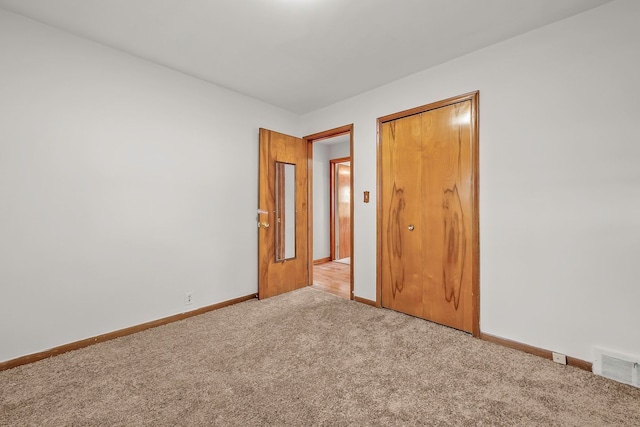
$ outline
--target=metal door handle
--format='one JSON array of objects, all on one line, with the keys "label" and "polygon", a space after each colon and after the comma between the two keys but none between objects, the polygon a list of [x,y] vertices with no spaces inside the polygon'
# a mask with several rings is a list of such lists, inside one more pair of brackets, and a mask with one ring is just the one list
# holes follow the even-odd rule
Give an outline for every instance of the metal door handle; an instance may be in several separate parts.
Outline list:
[{"label": "metal door handle", "polygon": [[258,222],[258,228],[262,228],[261,227],[265,228],[265,229],[270,227],[270,224],[267,222]]},{"label": "metal door handle", "polygon": [[411,224],[408,226],[408,230],[410,231],[413,231],[414,230],[414,226],[415,225]]}]

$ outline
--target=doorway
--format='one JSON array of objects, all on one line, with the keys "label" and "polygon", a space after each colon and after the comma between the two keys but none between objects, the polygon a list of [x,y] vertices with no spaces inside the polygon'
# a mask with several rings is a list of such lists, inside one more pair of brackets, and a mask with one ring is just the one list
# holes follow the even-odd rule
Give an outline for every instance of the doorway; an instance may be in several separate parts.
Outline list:
[{"label": "doorway", "polygon": [[330,158],[330,162],[330,228],[330,254],[331,260],[337,262],[345,264],[350,264],[351,250],[350,240],[351,224],[351,202],[350,198],[351,166],[350,157]]},{"label": "doorway", "polygon": [[352,173],[353,165],[352,151],[353,139],[352,124],[304,137],[308,144],[309,174],[309,224],[309,251],[311,255],[312,267],[309,272],[309,283],[315,288],[348,299],[353,299],[353,177]]}]

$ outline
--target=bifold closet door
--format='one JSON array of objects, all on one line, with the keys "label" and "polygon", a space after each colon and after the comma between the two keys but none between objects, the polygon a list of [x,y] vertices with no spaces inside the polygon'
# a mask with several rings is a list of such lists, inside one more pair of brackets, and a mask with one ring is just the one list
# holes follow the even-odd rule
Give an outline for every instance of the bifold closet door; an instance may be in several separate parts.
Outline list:
[{"label": "bifold closet door", "polygon": [[423,284],[424,318],[459,329],[471,332],[473,324],[472,276],[473,258],[472,232],[473,228],[473,159],[471,131],[471,100],[422,113],[422,198],[424,207],[422,211],[423,243]]},{"label": "bifold closet door", "polygon": [[422,199],[422,120],[420,115],[415,115],[382,124],[381,152],[383,220],[382,247],[382,306],[419,317],[423,317],[423,241],[421,237]]},{"label": "bifold closet door", "polygon": [[381,125],[380,168],[382,225],[381,248],[381,296],[382,306],[469,332],[473,330],[473,241],[472,237],[474,212],[473,145],[471,130],[471,101],[468,100],[387,122]]}]

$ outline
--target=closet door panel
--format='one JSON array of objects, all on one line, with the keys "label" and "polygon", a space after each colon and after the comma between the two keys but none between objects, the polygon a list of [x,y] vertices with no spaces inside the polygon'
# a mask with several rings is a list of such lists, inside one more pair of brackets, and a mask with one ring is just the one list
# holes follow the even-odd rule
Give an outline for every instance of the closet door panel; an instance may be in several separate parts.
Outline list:
[{"label": "closet door panel", "polygon": [[422,216],[422,155],[422,125],[420,115],[414,115],[383,124],[381,130],[381,173],[382,233],[381,237],[382,261],[381,275],[382,285],[382,306],[422,318],[424,305],[422,300],[423,292],[422,284],[423,269],[421,229],[420,221]]},{"label": "closet door panel", "polygon": [[424,205],[422,215],[423,277],[424,318],[462,330],[471,331],[473,321],[472,314],[473,222],[473,178],[472,173],[473,151],[471,129],[471,100],[428,111],[422,114],[422,198]]}]

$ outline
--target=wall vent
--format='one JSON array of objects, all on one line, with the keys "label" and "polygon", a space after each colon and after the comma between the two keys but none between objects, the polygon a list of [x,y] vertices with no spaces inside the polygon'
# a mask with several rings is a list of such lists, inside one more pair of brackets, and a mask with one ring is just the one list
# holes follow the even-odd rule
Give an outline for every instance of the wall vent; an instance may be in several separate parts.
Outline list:
[{"label": "wall vent", "polygon": [[595,347],[594,352],[593,373],[619,382],[640,388],[640,357],[627,355],[601,348]]}]

